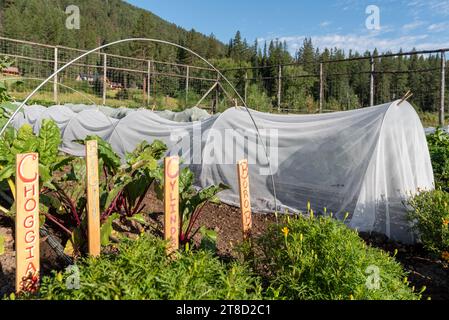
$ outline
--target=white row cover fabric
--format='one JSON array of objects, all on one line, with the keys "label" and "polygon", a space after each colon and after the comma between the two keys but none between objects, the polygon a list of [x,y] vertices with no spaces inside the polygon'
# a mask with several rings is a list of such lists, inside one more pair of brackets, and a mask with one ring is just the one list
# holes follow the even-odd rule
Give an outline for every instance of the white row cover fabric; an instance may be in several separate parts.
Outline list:
[{"label": "white row cover fabric", "polygon": [[[251,111],[260,133],[260,139],[246,109],[234,108],[197,122],[175,122],[164,118],[154,112],[142,109],[133,110],[83,106],[54,106],[49,108],[29,106],[13,121],[16,128],[25,123],[32,124],[35,132],[39,131],[42,119],[50,118],[57,122],[63,136],[62,152],[83,157],[83,147],[73,142],[89,135],[97,135],[110,142],[116,152],[122,156],[133,149],[143,140],[150,142],[158,138],[166,143],[172,155],[178,153],[199,177],[197,184],[202,187],[223,182],[232,188],[220,195],[224,202],[234,205],[239,204],[236,163],[239,159],[248,158],[250,165],[250,186],[252,206],[256,212],[271,212],[276,211],[305,212],[309,200],[315,212],[333,212],[335,217],[342,220],[349,226],[360,231],[382,233],[393,239],[409,243],[415,242],[407,221],[405,201],[419,190],[431,190],[434,186],[434,178],[424,130],[417,114],[409,103],[397,101],[379,106],[344,112],[316,115],[276,115]],[[275,209],[274,193],[270,173],[274,174],[277,204]],[[270,158],[271,168],[268,164],[266,151]]]}]

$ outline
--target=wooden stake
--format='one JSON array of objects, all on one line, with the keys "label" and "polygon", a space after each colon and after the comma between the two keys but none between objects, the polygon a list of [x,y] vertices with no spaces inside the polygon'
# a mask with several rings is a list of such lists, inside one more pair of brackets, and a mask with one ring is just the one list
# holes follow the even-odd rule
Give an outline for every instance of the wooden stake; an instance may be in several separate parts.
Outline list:
[{"label": "wooden stake", "polygon": [[100,255],[101,246],[100,235],[100,217],[99,194],[99,183],[98,160],[98,145],[96,140],[86,141],[86,165],[87,187],[87,202],[88,234],[88,250],[90,255],[96,257]]},{"label": "wooden stake", "polygon": [[16,292],[36,292],[39,282],[40,261],[39,230],[39,178],[38,165],[39,161],[37,152],[28,154],[18,154],[16,157],[16,237]]},{"label": "wooden stake", "polygon": [[165,158],[164,163],[165,174],[164,185],[164,201],[165,223],[165,240],[169,241],[169,246],[167,249],[167,254],[171,253],[179,248],[179,235],[180,229],[179,206],[179,157],[175,156]]},{"label": "wooden stake", "polygon": [[237,169],[238,167],[238,177],[240,197],[240,205],[242,216],[242,222],[243,238],[244,240],[248,239],[251,235],[252,223],[252,217],[250,196],[249,183],[249,173],[248,162],[246,159],[238,162]]},{"label": "wooden stake", "polygon": [[403,97],[398,104],[399,107],[404,101],[405,101],[412,97],[413,95],[409,89]]}]

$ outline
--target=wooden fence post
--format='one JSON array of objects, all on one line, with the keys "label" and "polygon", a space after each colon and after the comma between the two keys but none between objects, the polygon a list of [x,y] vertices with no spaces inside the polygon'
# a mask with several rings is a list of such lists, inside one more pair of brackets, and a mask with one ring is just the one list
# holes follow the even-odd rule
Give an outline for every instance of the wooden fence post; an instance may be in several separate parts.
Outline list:
[{"label": "wooden fence post", "polygon": [[103,55],[103,86],[102,99],[103,105],[106,105],[107,93],[107,55],[105,52]]},{"label": "wooden fence post", "polygon": [[29,154],[18,154],[16,157],[16,232],[16,292],[36,292],[39,282],[40,260],[39,231],[39,174],[38,169],[39,157],[37,153],[31,153]]},{"label": "wooden fence post", "polygon": [[[58,104],[58,75],[55,75],[53,80],[54,82],[53,86],[53,90],[54,100],[55,104]],[[54,47],[54,73],[56,73],[59,67],[58,58],[58,47]]]},{"label": "wooden fence post", "polygon": [[440,98],[439,119],[439,123],[440,127],[443,127],[445,123],[445,86],[446,88],[445,81],[445,72],[446,62],[445,53],[443,50],[441,53],[441,72],[440,93]]},{"label": "wooden fence post", "polygon": [[180,229],[179,206],[179,159],[178,155],[173,157],[168,157],[164,159],[164,169],[165,173],[164,186],[164,207],[165,219],[164,230],[165,240],[169,241],[169,246],[167,249],[167,254],[171,253],[179,248],[179,235]]},{"label": "wooden fence post", "polygon": [[319,113],[321,113],[323,112],[324,96],[324,79],[323,66],[323,62],[321,62],[320,65],[320,84],[319,101]]},{"label": "wooden fence post", "polygon": [[246,159],[238,162],[237,169],[238,167],[238,177],[240,200],[240,205],[242,216],[242,221],[243,239],[245,240],[249,239],[251,235],[252,223],[252,217],[250,196],[249,183],[249,171],[248,162]]},{"label": "wooden fence post", "polygon": [[98,159],[98,145],[96,140],[86,141],[86,165],[87,187],[87,202],[88,234],[88,247],[89,255],[97,258],[100,254],[101,247],[100,234],[100,217],[99,194],[99,182]]},{"label": "wooden fence post", "polygon": [[188,65],[186,68],[186,75],[185,92],[185,102],[187,107],[188,107],[187,102],[188,104],[189,90],[190,73],[190,68]]},{"label": "wooden fence post", "polygon": [[374,106],[374,83],[375,65],[375,61],[373,55],[371,55],[370,62],[370,106]]},{"label": "wooden fence post", "polygon": [[277,100],[279,114],[281,111],[281,104],[282,86],[282,65],[279,65],[278,68],[278,85]]},{"label": "wooden fence post", "polygon": [[247,103],[248,93],[248,72],[247,69],[245,72],[244,83],[245,81],[244,86],[244,102]]},{"label": "wooden fence post", "polygon": [[147,101],[148,107],[151,103],[151,63],[150,59],[147,63]]}]

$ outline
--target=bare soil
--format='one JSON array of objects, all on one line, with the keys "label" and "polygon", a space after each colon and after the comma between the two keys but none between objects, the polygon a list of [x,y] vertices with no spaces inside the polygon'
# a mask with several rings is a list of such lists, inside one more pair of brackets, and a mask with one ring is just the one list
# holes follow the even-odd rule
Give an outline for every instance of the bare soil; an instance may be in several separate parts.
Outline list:
[{"label": "bare soil", "polygon": [[448,264],[444,262],[440,259],[428,253],[420,244],[412,245],[405,245],[391,241],[385,235],[375,234],[369,235],[361,233],[361,237],[371,246],[380,248],[392,254],[396,253],[396,260],[401,263],[404,268],[409,274],[408,278],[411,283],[418,290],[426,286],[426,290],[423,294],[424,299],[430,298],[433,300],[449,300],[449,271]]}]

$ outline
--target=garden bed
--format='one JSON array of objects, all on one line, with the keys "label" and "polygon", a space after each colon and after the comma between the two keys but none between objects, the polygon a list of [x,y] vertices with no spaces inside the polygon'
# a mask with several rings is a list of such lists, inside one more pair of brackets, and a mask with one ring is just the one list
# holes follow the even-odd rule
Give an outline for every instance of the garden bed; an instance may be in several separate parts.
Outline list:
[{"label": "garden bed", "polygon": [[[435,300],[444,300],[449,299],[449,271],[442,261],[433,258],[419,245],[403,245],[388,240],[384,235],[360,235],[367,243],[391,253],[397,252],[396,258],[409,274],[409,282],[419,290],[425,285],[427,289],[423,295],[424,299],[429,297]],[[240,212],[238,208],[222,204],[214,204],[208,203],[204,209],[202,214],[196,223],[197,226],[205,226],[217,232],[217,253],[219,257],[225,260],[236,256],[235,248],[241,241],[242,237]],[[0,294],[5,294],[14,289],[15,254],[13,250],[13,226],[4,219],[0,219],[0,234],[5,235],[5,254],[0,256]],[[161,236],[163,220],[163,204],[151,189],[145,198],[146,212],[153,212],[153,214],[146,215],[147,223],[146,231]],[[42,273],[47,274],[53,269],[61,269],[65,266],[57,257],[53,250],[48,246],[44,238],[41,239]],[[253,236],[257,237],[265,232],[270,224],[275,221],[274,215],[253,214]],[[128,228],[127,236],[131,237],[136,236],[137,231]],[[123,226],[115,226],[123,228],[127,228]]]}]

